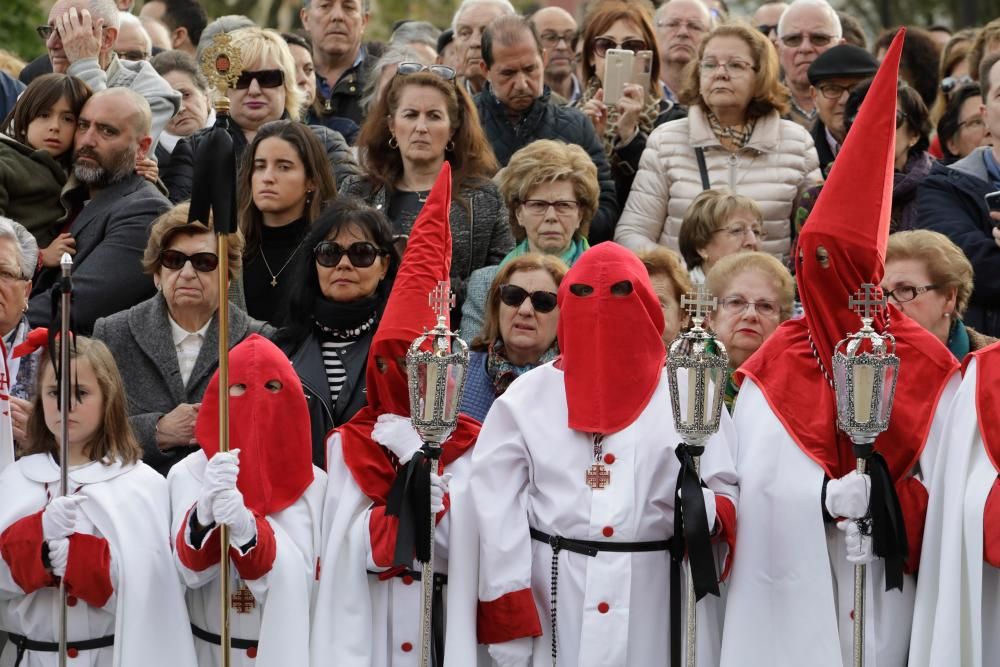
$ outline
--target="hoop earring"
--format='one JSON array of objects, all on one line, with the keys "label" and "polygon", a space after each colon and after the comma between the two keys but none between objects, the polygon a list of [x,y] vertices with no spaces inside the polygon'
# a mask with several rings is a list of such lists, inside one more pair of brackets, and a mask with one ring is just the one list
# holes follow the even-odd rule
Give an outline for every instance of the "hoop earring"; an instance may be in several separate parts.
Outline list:
[{"label": "hoop earring", "polygon": [[449,152],[454,152],[455,146],[454,140],[450,140],[446,146],[446,151]]},{"label": "hoop earring", "polygon": [[398,149],[398,142],[395,137],[394,135],[391,135],[389,140],[388,143],[389,147],[393,149]]}]

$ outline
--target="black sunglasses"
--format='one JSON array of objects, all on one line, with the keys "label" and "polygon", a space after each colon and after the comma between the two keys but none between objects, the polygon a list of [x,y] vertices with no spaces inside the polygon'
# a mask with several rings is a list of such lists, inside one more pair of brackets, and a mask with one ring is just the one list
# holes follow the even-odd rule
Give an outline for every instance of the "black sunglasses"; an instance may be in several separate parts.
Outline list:
[{"label": "black sunglasses", "polygon": [[372,243],[364,241],[355,242],[345,249],[336,242],[328,241],[323,241],[315,246],[313,252],[316,262],[322,266],[329,268],[336,267],[345,255],[355,268],[366,268],[372,266],[377,258],[385,253]]},{"label": "black sunglasses", "polygon": [[592,45],[594,54],[599,57],[606,57],[606,52],[610,49],[623,49],[635,52],[647,50],[647,46],[645,41],[640,39],[628,39],[621,43],[617,43],[612,39],[604,37],[599,37],[594,39]]},{"label": "black sunglasses", "polygon": [[530,292],[516,285],[508,284],[504,284],[499,287],[499,292],[500,300],[506,305],[515,308],[519,308],[526,299],[530,298],[533,309],[540,313],[550,313],[557,305],[557,294],[549,291],[538,291]]},{"label": "black sunglasses", "polygon": [[256,80],[261,88],[276,88],[284,85],[284,74],[282,70],[278,69],[267,69],[269,70],[249,71],[244,71],[237,80],[235,86],[236,89],[245,89],[249,88],[253,80]]},{"label": "black sunglasses", "polygon": [[410,62],[406,62],[398,64],[396,75],[406,75],[413,74],[424,71],[428,71],[447,81],[451,81],[455,79],[456,73],[454,69],[448,66],[435,64],[427,66],[420,63]]},{"label": "black sunglasses", "polygon": [[188,255],[176,250],[169,249],[161,251],[159,259],[161,266],[173,270],[181,270],[189,260],[194,268],[197,272],[205,273],[213,271],[218,267],[219,259],[216,254],[208,252],[201,252]]}]

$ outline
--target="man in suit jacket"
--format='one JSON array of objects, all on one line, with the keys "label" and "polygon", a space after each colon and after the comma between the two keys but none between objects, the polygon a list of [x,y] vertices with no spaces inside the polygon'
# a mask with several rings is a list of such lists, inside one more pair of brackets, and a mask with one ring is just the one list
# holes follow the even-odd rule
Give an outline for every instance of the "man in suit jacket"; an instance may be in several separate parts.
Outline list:
[{"label": "man in suit jacket", "polygon": [[[73,174],[62,196],[68,212],[66,229],[75,243],[73,274],[73,309],[74,323],[79,333],[89,334],[98,318],[129,308],[152,295],[155,290],[151,278],[143,273],[141,260],[152,221],[170,207],[169,201],[147,180],[135,173],[136,158],[146,158],[151,144],[151,110],[142,96],[127,88],[111,88],[94,94],[85,104],[79,116],[75,138]],[[60,268],[44,268],[37,273],[29,303],[28,318],[32,326],[50,326],[52,289],[59,279]]]}]

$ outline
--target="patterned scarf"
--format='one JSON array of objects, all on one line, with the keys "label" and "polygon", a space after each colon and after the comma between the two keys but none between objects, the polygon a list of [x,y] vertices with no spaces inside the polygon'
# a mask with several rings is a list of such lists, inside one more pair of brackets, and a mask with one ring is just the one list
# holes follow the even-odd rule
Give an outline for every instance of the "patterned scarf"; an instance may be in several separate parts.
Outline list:
[{"label": "patterned scarf", "polygon": [[[639,116],[637,131],[649,135],[655,127],[655,123],[660,113],[660,101],[647,93],[645,105]],[[618,112],[614,107],[609,105],[609,109],[607,127],[602,140],[605,152],[609,159],[615,159],[614,151],[617,141]],[[603,87],[598,77],[592,76],[575,106],[580,109],[591,99],[595,96],[598,90]]]},{"label": "patterned scarf", "polygon": [[558,345],[555,341],[542,355],[535,363],[522,366],[518,366],[510,362],[504,354],[504,343],[499,338],[489,345],[487,356],[487,374],[493,383],[495,392],[497,397],[503,394],[514,380],[522,374],[554,359],[558,354]]},{"label": "patterned scarf", "polygon": [[[572,266],[584,251],[591,248],[586,238],[580,238],[578,239],[573,239],[567,249],[559,254],[559,258],[568,266]],[[502,266],[511,260],[531,252],[527,239],[522,241],[509,252],[499,264]]]},{"label": "patterned scarf", "polygon": [[752,119],[743,125],[728,127],[723,127],[717,116],[711,110],[706,110],[706,115],[713,133],[721,140],[728,137],[738,148],[742,148],[746,146],[751,137],[756,124],[756,119]]}]

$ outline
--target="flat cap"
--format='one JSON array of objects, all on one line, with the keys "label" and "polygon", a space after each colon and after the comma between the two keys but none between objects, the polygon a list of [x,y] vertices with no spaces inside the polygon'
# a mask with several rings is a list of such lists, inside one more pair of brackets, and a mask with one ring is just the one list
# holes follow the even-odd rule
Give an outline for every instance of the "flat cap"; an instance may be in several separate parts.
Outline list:
[{"label": "flat cap", "polygon": [[810,65],[807,73],[809,82],[813,85],[825,80],[838,77],[866,77],[874,75],[879,66],[878,62],[868,51],[851,44],[841,44],[827,50],[818,56]]},{"label": "flat cap", "polygon": [[437,41],[437,52],[440,56],[445,49],[454,39],[454,32],[452,28],[448,28],[441,32]]}]

